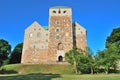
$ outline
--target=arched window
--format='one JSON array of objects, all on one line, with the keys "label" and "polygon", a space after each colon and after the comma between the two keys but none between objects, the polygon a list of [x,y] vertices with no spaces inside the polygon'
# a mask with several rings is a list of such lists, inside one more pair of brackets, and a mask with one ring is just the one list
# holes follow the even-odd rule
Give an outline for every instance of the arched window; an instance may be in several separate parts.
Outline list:
[{"label": "arched window", "polygon": [[29,38],[33,37],[33,33],[30,33],[29,36]]},{"label": "arched window", "polygon": [[58,46],[58,50],[63,50],[63,46],[62,43],[59,43]]}]

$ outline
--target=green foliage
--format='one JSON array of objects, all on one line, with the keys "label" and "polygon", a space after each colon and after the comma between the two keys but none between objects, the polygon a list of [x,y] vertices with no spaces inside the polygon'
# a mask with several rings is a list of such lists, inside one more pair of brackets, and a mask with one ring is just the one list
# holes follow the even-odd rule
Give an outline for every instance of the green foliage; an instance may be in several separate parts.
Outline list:
[{"label": "green foliage", "polygon": [[110,69],[114,69],[112,70],[116,71],[117,65],[117,63],[120,58],[120,54],[118,54],[117,46],[114,44],[109,45],[109,48],[106,49],[102,51],[99,51],[97,55],[97,56],[99,67],[103,68],[106,74],[108,74],[110,71]]},{"label": "green foliage", "polygon": [[87,52],[88,52],[86,56],[85,53],[86,55],[85,51],[82,50],[75,47],[74,48],[65,54],[65,57],[68,62],[72,65],[73,65],[75,70],[76,74],[81,73],[89,73],[93,74],[94,68],[95,70],[94,66],[95,68],[95,63],[94,59],[92,55],[93,54],[91,50],[90,52],[90,48]]},{"label": "green foliage", "polygon": [[99,51],[97,55],[96,54],[97,63],[99,67],[99,68],[103,69],[106,74],[108,74],[112,68],[114,72],[117,70],[117,63],[120,58],[120,28],[116,28],[115,30],[114,28],[111,34],[106,40],[106,49],[102,51]]},{"label": "green foliage", "polygon": [[19,63],[21,62],[21,57],[22,53],[23,43],[19,43],[19,45],[18,43],[12,52],[10,56],[10,61],[9,62],[10,64]]},{"label": "green foliage", "polygon": [[89,57],[85,55],[81,55],[80,57],[79,55],[79,59],[78,66],[77,67],[80,72],[83,73],[90,73],[90,68],[89,64],[90,62]]},{"label": "green foliage", "polygon": [[78,67],[80,63],[80,57],[84,55],[85,52],[83,50],[76,48],[78,47],[73,47],[73,49],[69,51],[65,54],[65,58],[70,64],[74,66],[74,69],[77,75],[79,72],[79,68]]},{"label": "green foliage", "polygon": [[106,47],[108,48],[110,44],[115,43],[115,44],[119,44],[120,46],[120,28],[116,28],[115,30],[114,28],[110,36],[107,38],[106,43]]},{"label": "green foliage", "polygon": [[11,45],[8,43],[9,42],[3,39],[0,39],[0,67],[3,63],[3,59],[4,60],[8,59],[8,55],[10,54],[11,50]]}]

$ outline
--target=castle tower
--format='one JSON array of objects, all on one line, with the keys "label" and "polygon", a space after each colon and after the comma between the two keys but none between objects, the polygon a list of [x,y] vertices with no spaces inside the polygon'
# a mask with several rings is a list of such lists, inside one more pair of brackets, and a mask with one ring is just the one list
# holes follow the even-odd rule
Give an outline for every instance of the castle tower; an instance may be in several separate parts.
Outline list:
[{"label": "castle tower", "polygon": [[58,7],[53,7],[49,9],[49,41],[48,45],[49,49],[53,52],[50,52],[50,54],[56,54],[56,57],[55,57],[57,61],[62,61],[62,60],[64,61],[63,57],[64,57],[66,52],[72,49],[73,45],[73,40],[72,35],[73,37],[72,32],[72,12],[71,8],[67,7],[56,6]]},{"label": "castle tower", "polygon": [[73,24],[73,42],[75,47],[76,45],[76,47],[81,49],[85,51],[86,51],[87,47],[87,38],[86,40],[87,33],[85,32],[87,32],[85,28],[80,25],[79,23],[75,22]]}]

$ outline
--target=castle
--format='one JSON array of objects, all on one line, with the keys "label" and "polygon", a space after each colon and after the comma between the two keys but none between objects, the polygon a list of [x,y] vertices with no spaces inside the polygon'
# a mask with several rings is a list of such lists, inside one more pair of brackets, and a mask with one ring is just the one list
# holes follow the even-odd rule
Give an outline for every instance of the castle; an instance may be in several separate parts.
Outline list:
[{"label": "castle", "polygon": [[22,55],[21,63],[24,64],[53,64],[61,62],[61,63],[63,62],[64,63],[65,61],[64,56],[65,58],[65,53],[72,49],[73,47],[74,46],[75,46],[84,50],[85,50],[87,46],[86,37],[86,29],[81,26],[81,25],[76,22],[72,23],[72,9],[69,7],[59,6],[55,6],[57,7],[51,7],[49,10],[49,26],[42,26],[37,22],[36,21],[32,24],[25,30],[24,41]]}]

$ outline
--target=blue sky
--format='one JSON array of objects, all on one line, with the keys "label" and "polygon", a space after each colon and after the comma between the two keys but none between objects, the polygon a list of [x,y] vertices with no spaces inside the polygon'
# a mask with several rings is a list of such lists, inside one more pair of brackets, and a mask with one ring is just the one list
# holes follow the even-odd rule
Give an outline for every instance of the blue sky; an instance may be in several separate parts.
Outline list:
[{"label": "blue sky", "polygon": [[98,50],[103,50],[105,47],[105,43],[107,36],[109,36],[113,28],[115,28],[120,27],[120,0],[1,0],[0,3],[0,39],[4,39],[8,41],[12,46],[13,49],[15,45],[21,42],[23,42],[24,36],[24,30],[31,24],[35,21],[39,22],[42,26],[47,26],[49,21],[48,22],[49,17],[49,13],[48,11],[50,7],[57,6],[67,6],[71,7],[73,11],[72,20],[77,22],[87,29],[87,40],[88,46],[93,50],[91,51],[95,52]]}]

